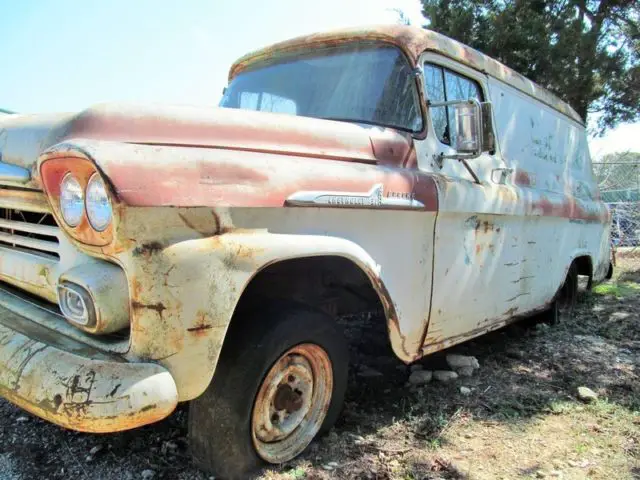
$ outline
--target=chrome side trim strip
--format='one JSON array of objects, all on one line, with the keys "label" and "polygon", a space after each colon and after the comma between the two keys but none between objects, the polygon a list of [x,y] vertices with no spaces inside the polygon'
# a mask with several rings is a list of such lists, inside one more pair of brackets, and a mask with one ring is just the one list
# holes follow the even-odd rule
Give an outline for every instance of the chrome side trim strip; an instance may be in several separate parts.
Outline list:
[{"label": "chrome side trim strip", "polygon": [[414,198],[410,198],[399,196],[389,196],[385,197],[383,194],[383,184],[375,184],[368,192],[348,192],[326,191],[302,191],[296,192],[288,197],[286,203],[295,206],[318,206],[341,207],[356,207],[414,209],[425,209],[424,204]]}]

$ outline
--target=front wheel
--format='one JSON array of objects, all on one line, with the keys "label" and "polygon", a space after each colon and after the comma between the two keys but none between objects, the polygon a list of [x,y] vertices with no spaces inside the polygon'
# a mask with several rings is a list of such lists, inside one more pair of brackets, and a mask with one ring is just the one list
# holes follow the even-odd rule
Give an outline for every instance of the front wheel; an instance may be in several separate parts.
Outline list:
[{"label": "front wheel", "polygon": [[235,320],[229,332],[211,384],[202,396],[191,402],[189,418],[189,431],[192,453],[197,464],[221,478],[243,478],[266,462],[276,464],[291,460],[302,452],[317,434],[329,429],[337,418],[341,409],[347,383],[348,351],[345,337],[333,318],[321,312],[296,305],[272,305],[262,311],[243,315]]}]

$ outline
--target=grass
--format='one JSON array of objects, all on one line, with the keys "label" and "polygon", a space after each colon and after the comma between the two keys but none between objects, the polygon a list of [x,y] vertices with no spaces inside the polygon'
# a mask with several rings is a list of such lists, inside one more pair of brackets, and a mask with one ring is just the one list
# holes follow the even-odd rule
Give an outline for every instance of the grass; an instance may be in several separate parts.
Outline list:
[{"label": "grass", "polygon": [[617,298],[623,298],[632,295],[637,295],[640,291],[640,284],[633,282],[623,282],[602,283],[593,288],[593,293],[600,295],[609,295],[614,296]]}]

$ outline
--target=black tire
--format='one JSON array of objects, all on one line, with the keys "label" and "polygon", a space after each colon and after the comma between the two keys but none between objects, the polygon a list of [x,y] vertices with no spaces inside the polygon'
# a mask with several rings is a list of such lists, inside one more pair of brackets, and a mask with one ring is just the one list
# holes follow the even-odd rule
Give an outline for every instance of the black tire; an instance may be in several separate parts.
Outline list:
[{"label": "black tire", "polygon": [[252,416],[254,404],[264,378],[279,358],[293,347],[303,344],[314,344],[322,348],[329,358],[333,374],[333,387],[328,408],[319,434],[329,430],[337,419],[341,411],[347,384],[348,370],[348,349],[344,334],[333,318],[323,312],[300,305],[279,303],[269,305],[259,311],[239,314],[230,327],[212,382],[202,395],[191,402],[189,414],[189,433],[191,449],[195,464],[219,478],[228,479],[245,479],[266,463],[257,453],[252,436]]},{"label": "black tire", "polygon": [[578,271],[576,263],[572,263],[568,271],[564,282],[557,294],[554,300],[549,313],[549,322],[552,324],[556,324],[565,319],[571,318],[573,314],[577,301],[578,293]]}]

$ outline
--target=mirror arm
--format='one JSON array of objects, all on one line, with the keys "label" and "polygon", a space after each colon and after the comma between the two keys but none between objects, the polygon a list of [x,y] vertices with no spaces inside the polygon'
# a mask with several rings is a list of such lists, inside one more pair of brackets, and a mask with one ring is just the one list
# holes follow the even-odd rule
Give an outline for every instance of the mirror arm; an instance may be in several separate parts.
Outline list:
[{"label": "mirror arm", "polygon": [[476,183],[479,184],[481,183],[478,177],[474,171],[472,169],[465,158],[459,158],[459,161],[462,162],[465,167]]},{"label": "mirror arm", "polygon": [[439,156],[441,164],[444,159],[455,159],[461,162],[477,184],[481,184],[479,178],[470,166],[466,160],[471,160],[479,157],[481,154],[477,153],[466,155],[461,154],[445,155],[441,153]]}]

